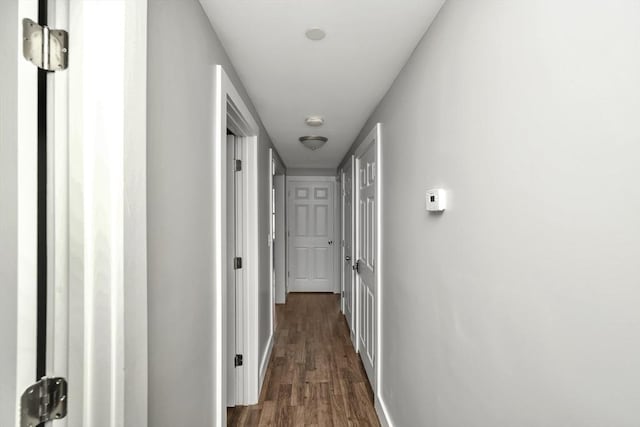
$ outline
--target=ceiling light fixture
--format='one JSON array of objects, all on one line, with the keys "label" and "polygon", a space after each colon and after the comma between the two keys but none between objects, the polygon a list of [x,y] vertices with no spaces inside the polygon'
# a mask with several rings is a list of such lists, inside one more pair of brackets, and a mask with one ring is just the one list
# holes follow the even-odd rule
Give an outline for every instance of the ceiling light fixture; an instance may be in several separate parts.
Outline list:
[{"label": "ceiling light fixture", "polygon": [[305,147],[313,151],[317,150],[325,144],[328,140],[328,138],[321,136],[303,136],[298,139]]},{"label": "ceiling light fixture", "polygon": [[305,34],[307,38],[314,41],[318,41],[324,39],[326,36],[326,32],[319,28],[312,28],[307,30]]},{"label": "ceiling light fixture", "polygon": [[324,122],[324,118],[320,116],[310,116],[305,119],[305,123],[309,126],[313,127],[317,127],[322,126]]}]

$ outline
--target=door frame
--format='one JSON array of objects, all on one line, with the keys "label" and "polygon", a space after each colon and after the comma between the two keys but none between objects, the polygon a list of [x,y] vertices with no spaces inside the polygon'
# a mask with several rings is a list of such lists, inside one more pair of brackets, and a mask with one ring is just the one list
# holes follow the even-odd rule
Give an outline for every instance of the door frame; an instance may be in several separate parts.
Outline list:
[{"label": "door frame", "polygon": [[[376,143],[376,217],[376,243],[375,248],[376,258],[375,271],[376,306],[375,323],[376,331],[375,335],[374,376],[372,387],[376,401],[379,394],[381,379],[380,349],[382,348],[381,337],[381,323],[382,317],[381,313],[382,287],[382,248],[383,240],[381,223],[383,219],[382,206],[382,158],[381,154],[382,136],[382,123],[377,123],[356,149],[354,155],[354,167],[353,171],[355,176],[354,183],[355,188],[354,199],[354,222],[355,226],[354,233],[354,260],[359,259],[361,250],[359,233],[360,227],[359,203],[360,193],[359,159],[367,150],[371,144]],[[356,280],[356,351],[359,352],[360,332],[361,326],[359,321],[361,306],[359,287],[359,280]]]},{"label": "door frame", "polygon": [[226,266],[229,261],[226,238],[227,223],[226,206],[226,152],[227,148],[226,129],[231,129],[236,135],[243,154],[243,211],[242,218],[244,237],[240,243],[242,247],[243,261],[243,300],[236,305],[243,308],[241,329],[238,334],[242,335],[243,365],[237,368],[242,371],[242,381],[236,384],[236,395],[242,398],[235,404],[242,405],[257,403],[259,390],[258,331],[259,324],[258,313],[259,242],[258,233],[258,139],[260,129],[256,121],[221,65],[216,65],[213,70],[216,80],[214,95],[215,107],[212,168],[214,183],[213,205],[214,221],[212,240],[214,248],[214,278],[213,289],[215,313],[214,318],[214,376],[213,380],[215,402],[216,426],[226,426],[227,382],[227,364],[232,362],[227,360],[226,352],[228,328],[226,303],[227,299],[227,277]]},{"label": "door frame", "polygon": [[[331,233],[334,242],[339,241],[340,232],[340,228],[336,226],[336,219],[340,218],[336,215],[337,197],[336,185],[337,181],[336,176],[286,176],[287,212],[287,258],[287,295],[291,289],[290,271],[294,263],[289,259],[291,256],[291,227],[291,221],[294,217],[293,208],[293,204],[290,190],[296,182],[328,182],[332,184],[333,190],[333,213],[334,217],[333,226]],[[340,285],[336,270],[335,252],[331,252],[332,266],[332,277],[334,281],[333,293],[339,293]],[[331,249],[335,251],[336,244],[333,244]]]}]

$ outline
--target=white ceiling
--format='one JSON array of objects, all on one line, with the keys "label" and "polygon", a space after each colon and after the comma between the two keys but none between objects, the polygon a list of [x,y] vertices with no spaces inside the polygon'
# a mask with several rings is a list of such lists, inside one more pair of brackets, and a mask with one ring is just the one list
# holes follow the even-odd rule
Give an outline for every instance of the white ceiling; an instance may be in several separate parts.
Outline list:
[{"label": "white ceiling", "polygon": [[[357,136],[364,123],[388,89],[445,0],[200,0],[282,158],[288,167],[336,167]],[[317,151],[310,151],[298,142],[299,135],[325,135],[330,141]],[[305,37],[305,30],[318,26],[327,32],[327,37],[321,41],[311,41]],[[308,127],[303,120],[312,113],[325,116],[325,124],[319,128]]]}]

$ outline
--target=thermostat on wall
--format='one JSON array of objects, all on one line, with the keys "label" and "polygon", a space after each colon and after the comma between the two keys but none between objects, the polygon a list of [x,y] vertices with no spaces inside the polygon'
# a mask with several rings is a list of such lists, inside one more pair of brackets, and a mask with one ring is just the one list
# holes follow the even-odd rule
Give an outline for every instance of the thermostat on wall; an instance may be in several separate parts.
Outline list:
[{"label": "thermostat on wall", "polygon": [[427,191],[426,196],[426,211],[439,212],[446,210],[446,191],[443,189],[433,189]]}]

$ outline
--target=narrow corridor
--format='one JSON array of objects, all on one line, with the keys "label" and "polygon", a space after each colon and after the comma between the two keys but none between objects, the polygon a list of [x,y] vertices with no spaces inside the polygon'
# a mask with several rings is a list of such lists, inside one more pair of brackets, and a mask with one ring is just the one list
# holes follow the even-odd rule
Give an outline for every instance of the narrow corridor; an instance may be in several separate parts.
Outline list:
[{"label": "narrow corridor", "polygon": [[228,411],[228,426],[264,426],[268,425],[289,426],[380,426],[373,405],[373,395],[360,360],[352,347],[346,322],[340,311],[338,295],[320,293],[290,293],[287,304],[277,306],[277,327],[273,352],[258,405],[234,408]]}]

